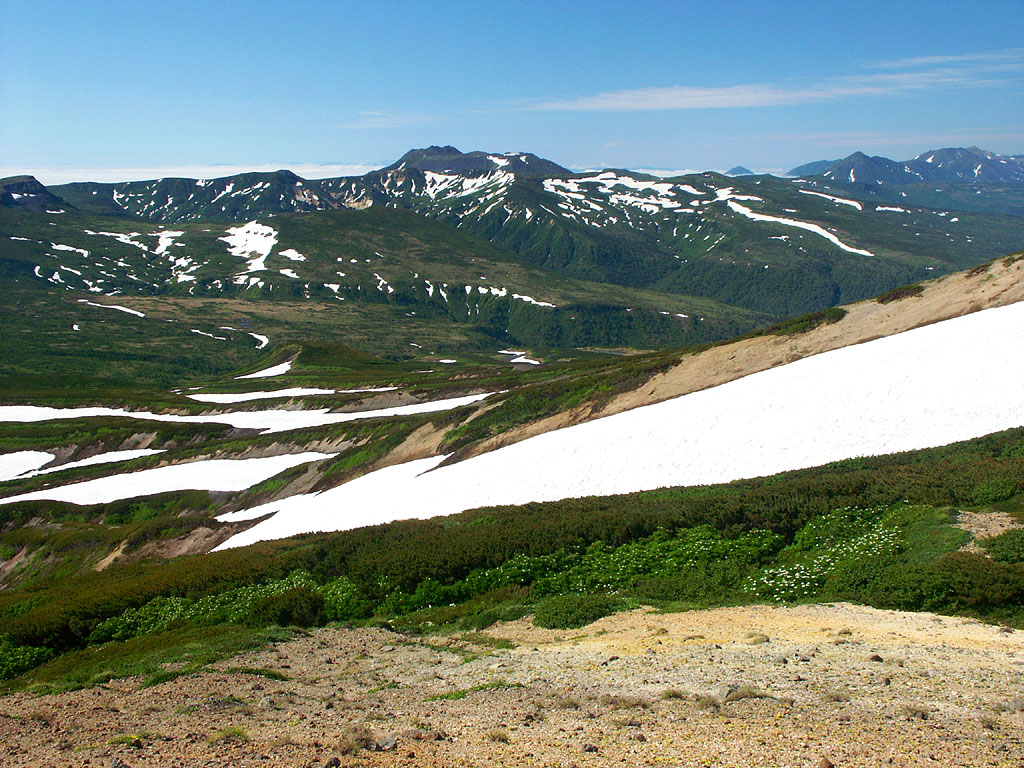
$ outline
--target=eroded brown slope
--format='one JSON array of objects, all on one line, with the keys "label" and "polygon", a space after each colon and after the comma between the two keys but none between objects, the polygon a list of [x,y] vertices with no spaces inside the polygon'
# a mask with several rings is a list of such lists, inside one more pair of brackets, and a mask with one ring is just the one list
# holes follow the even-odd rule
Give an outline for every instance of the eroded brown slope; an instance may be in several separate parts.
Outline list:
[{"label": "eroded brown slope", "polygon": [[873,299],[843,306],[847,313],[843,320],[795,335],[768,335],[743,339],[685,356],[671,369],[653,377],[640,387],[617,396],[599,410],[585,406],[516,428],[483,442],[474,448],[473,454],[483,453],[542,433],[720,385],[751,374],[824,352],[862,343],[975,312],[1024,300],[1024,253],[968,271],[952,274],[925,283],[920,294],[883,304]]}]

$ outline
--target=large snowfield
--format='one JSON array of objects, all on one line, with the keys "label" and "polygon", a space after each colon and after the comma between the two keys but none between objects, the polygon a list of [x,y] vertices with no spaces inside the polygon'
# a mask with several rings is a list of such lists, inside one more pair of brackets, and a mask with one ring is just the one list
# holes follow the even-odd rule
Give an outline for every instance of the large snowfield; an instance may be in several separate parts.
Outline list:
[{"label": "large snowfield", "polygon": [[450,514],[475,507],[623,493],[664,487],[717,483],[821,465],[836,460],[937,446],[1024,425],[1024,302],[969,315],[859,345],[824,353],[703,391],[538,436],[453,465],[434,469],[443,459],[439,456],[383,469],[322,493],[296,496],[224,517],[238,520],[276,513],[221,545],[221,549],[313,531],[336,531],[396,520]]}]

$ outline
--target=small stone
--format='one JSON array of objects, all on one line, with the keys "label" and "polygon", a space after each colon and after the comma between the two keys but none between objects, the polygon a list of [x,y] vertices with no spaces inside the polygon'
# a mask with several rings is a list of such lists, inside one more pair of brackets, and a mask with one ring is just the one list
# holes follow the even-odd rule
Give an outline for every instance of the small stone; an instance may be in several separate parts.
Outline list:
[{"label": "small stone", "polygon": [[868,661],[878,663],[885,661],[881,656],[877,654],[872,654],[868,659]]},{"label": "small stone", "polygon": [[723,685],[718,688],[716,694],[716,698],[720,701],[726,701],[730,695],[734,693],[737,689],[737,685],[727,684],[728,685]]},{"label": "small stone", "polygon": [[339,768],[341,764],[341,760],[336,756],[329,759],[325,765],[325,768]]},{"label": "small stone", "polygon": [[598,753],[598,746],[591,744],[584,744],[581,750],[585,753]]},{"label": "small stone", "polygon": [[818,763],[816,768],[835,768],[835,764],[826,757],[822,757]]},{"label": "small stone", "polygon": [[774,656],[772,660],[775,664],[781,665],[785,665],[789,662],[786,656],[782,654],[777,654],[779,655]]},{"label": "small stone", "polygon": [[390,735],[377,740],[376,745],[376,751],[394,751],[397,747],[397,740],[394,735]]}]

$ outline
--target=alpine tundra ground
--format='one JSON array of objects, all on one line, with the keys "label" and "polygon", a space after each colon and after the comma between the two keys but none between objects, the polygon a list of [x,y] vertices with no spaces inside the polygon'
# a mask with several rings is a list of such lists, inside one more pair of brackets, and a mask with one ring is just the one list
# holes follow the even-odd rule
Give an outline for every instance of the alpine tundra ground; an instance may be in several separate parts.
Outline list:
[{"label": "alpine tundra ground", "polygon": [[326,628],[215,664],[202,672],[146,687],[133,677],[59,695],[14,694],[0,699],[0,760],[8,766],[602,766],[623,765],[724,766],[1024,766],[1024,633],[963,618],[879,610],[846,603],[785,607],[747,606],[668,614],[641,609],[611,616],[578,630],[539,630],[526,618],[467,635],[411,636],[380,628]]}]

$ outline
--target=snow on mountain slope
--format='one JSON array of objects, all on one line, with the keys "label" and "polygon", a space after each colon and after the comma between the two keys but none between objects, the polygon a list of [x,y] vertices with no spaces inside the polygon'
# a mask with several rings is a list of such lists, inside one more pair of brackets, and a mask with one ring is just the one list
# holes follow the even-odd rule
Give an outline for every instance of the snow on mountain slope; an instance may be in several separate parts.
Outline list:
[{"label": "snow on mountain slope", "polygon": [[238,428],[259,430],[267,434],[364,419],[379,418],[437,412],[456,408],[476,402],[488,397],[490,392],[374,410],[333,413],[328,409],[293,410],[275,409],[189,415],[132,411],[121,408],[100,407],[60,408],[27,405],[17,406],[0,406],[0,422],[38,422],[72,418],[107,417],[119,417],[178,423],[223,423]]},{"label": "snow on mountain slope", "polygon": [[210,459],[109,476],[13,496],[0,500],[0,504],[31,500],[54,500],[82,504],[101,504],[132,497],[189,489],[216,491],[239,491],[250,487],[294,466],[329,458],[333,455],[319,452],[305,452],[296,454],[246,459]]},{"label": "snow on mountain slope", "polygon": [[426,518],[483,506],[631,492],[669,486],[715,483],[820,465],[836,460],[937,446],[1024,425],[1024,358],[1008,352],[1024,346],[1024,301],[811,357],[685,396],[548,433],[449,466],[439,467],[443,457],[432,457],[380,470],[323,493],[297,496],[224,516],[236,520],[277,513],[222,545],[223,549],[305,532],[341,530],[407,518]]},{"label": "snow on mountain slope", "polygon": [[50,462],[55,458],[55,454],[41,451],[27,450],[0,454],[0,482],[12,479],[27,472],[36,470]]}]

